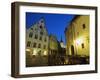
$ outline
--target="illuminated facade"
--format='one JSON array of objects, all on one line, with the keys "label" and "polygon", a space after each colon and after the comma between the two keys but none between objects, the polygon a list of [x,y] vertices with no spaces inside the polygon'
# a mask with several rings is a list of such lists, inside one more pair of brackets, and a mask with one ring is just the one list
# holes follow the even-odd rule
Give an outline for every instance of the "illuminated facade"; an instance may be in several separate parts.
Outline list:
[{"label": "illuminated facade", "polygon": [[52,35],[50,35],[49,38],[49,54],[53,55],[54,54],[58,53],[58,42],[56,36]]},{"label": "illuminated facade", "polygon": [[58,41],[56,36],[52,35],[50,35],[49,38],[49,54],[48,61],[49,65],[59,65],[64,64],[65,60],[64,58],[65,58],[66,51],[65,46],[61,38],[61,41]]},{"label": "illuminated facade", "polygon": [[35,55],[47,56],[48,54],[48,34],[47,30],[45,26],[45,22],[44,18],[41,18],[40,20],[33,25],[28,29],[27,28],[26,35],[26,52],[32,55],[37,56]]},{"label": "illuminated facade", "polygon": [[89,25],[90,27],[89,22],[89,16],[85,15],[81,16],[75,16],[71,23],[70,23],[69,27],[65,29],[66,43],[66,50],[67,50],[66,54],[69,55],[74,55],[85,56],[89,56],[90,51],[89,48],[90,50],[90,46],[89,43],[90,45],[89,39],[90,41],[90,36],[89,31],[90,33]]},{"label": "illuminated facade", "polygon": [[50,36],[49,34],[49,54],[48,61],[48,65],[55,65],[56,61],[57,63],[56,59],[57,61],[58,51],[58,42],[56,36],[55,36],[51,34]]}]

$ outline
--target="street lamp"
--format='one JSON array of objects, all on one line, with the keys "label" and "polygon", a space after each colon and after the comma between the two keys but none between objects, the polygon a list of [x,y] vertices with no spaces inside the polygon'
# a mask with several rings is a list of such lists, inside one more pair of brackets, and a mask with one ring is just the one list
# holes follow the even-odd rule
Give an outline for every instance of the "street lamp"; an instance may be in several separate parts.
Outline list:
[{"label": "street lamp", "polygon": [[30,49],[26,49],[26,51],[30,52]]},{"label": "street lamp", "polygon": [[79,38],[75,40],[75,42],[78,46],[79,45],[83,43],[83,38]]},{"label": "street lamp", "polygon": [[83,37],[80,37],[75,40],[74,39],[74,43],[76,48],[76,56],[78,52],[78,49],[83,42]]},{"label": "street lamp", "polygon": [[44,55],[46,56],[47,55],[47,51],[44,51]]},{"label": "street lamp", "polygon": [[37,54],[37,50],[35,49],[34,48],[33,53],[32,55],[36,55]]}]

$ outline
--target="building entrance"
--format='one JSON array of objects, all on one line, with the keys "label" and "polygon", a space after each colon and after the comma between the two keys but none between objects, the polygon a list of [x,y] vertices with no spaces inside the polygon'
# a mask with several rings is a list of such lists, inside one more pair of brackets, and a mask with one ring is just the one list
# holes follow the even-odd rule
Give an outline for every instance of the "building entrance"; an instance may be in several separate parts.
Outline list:
[{"label": "building entrance", "polygon": [[74,50],[74,46],[72,44],[71,47],[71,54],[74,55],[75,54]]}]

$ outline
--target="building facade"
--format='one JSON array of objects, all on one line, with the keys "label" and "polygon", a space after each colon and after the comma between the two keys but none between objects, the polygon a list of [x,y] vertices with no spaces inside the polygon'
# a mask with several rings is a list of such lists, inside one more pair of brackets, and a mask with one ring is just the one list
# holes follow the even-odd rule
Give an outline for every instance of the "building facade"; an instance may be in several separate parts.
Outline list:
[{"label": "building facade", "polygon": [[58,54],[59,50],[58,52],[59,49],[57,37],[51,34],[49,36],[49,52],[48,63],[51,67],[51,65],[55,65],[56,64],[58,59],[57,58]]},{"label": "building facade", "polygon": [[65,62],[66,55],[66,51],[65,46],[61,38],[61,41],[58,41],[56,36],[52,35],[50,35],[49,38],[49,58],[48,56],[49,63],[48,61],[49,65],[63,65]]},{"label": "building facade", "polygon": [[53,55],[54,54],[58,53],[58,42],[56,36],[52,35],[49,35],[49,54]]},{"label": "building facade", "polygon": [[[26,55],[35,56],[35,57],[38,56],[48,56],[48,44],[49,40],[48,33],[46,27],[44,18],[41,18],[40,20],[33,25],[28,29],[26,31]],[[29,61],[26,61],[28,65],[28,63]],[[32,61],[33,60],[30,61],[31,63]],[[46,62],[48,61],[46,60],[45,60]]]},{"label": "building facade", "polygon": [[89,16],[88,15],[85,15],[81,16],[75,16],[71,23],[70,23],[69,27],[65,29],[66,43],[67,41],[66,46],[66,50],[67,50],[66,54],[69,55],[74,55],[85,56],[86,57],[87,56],[88,58],[90,51],[90,41],[89,43],[90,39],[90,33],[89,35],[90,31],[89,27],[90,29]]}]

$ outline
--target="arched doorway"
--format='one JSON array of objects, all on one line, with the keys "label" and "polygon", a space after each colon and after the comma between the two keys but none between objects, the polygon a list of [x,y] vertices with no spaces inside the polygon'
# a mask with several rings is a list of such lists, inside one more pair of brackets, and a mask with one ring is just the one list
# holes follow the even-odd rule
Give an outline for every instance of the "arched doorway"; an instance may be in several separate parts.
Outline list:
[{"label": "arched doorway", "polygon": [[75,46],[71,45],[71,53],[73,56],[75,52],[74,51],[74,47]]}]

